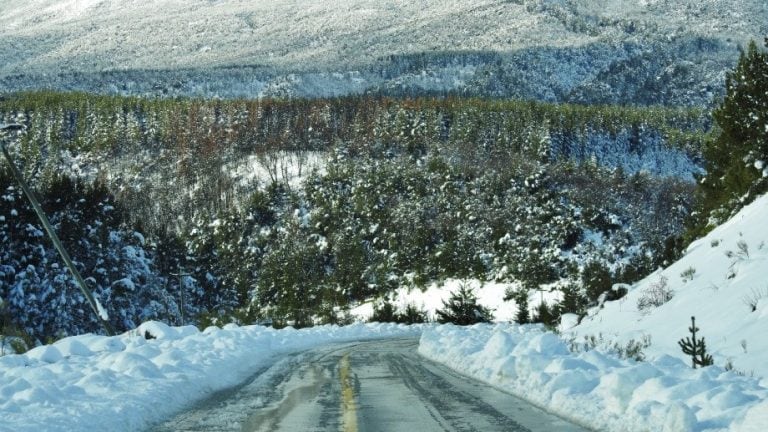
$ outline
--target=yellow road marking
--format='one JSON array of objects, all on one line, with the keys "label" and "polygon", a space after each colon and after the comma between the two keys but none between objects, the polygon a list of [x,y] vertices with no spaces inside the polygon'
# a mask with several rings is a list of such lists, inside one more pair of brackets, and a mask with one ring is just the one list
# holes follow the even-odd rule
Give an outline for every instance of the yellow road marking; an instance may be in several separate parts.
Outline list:
[{"label": "yellow road marking", "polygon": [[340,376],[342,397],[341,399],[342,421],[342,432],[357,432],[357,420],[356,407],[354,397],[354,393],[350,373],[349,354],[347,353],[341,358],[340,365]]}]

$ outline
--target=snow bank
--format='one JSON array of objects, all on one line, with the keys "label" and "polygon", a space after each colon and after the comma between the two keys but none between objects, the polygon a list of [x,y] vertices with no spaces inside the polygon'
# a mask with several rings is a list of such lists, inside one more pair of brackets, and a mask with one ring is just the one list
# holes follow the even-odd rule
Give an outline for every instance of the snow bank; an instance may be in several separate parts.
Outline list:
[{"label": "snow bank", "polygon": [[423,356],[446,365],[462,373],[514,394],[558,415],[590,428],[613,431],[667,431],[671,432],[732,430],[746,432],[766,430],[768,415],[768,388],[761,386],[757,379],[740,376],[716,366],[695,370],[682,360],[669,356],[661,356],[650,362],[623,360],[596,350],[579,353],[571,353],[566,342],[556,335],[536,326],[519,326],[514,323],[465,327],[443,326],[424,329],[418,350]]},{"label": "snow bank", "polygon": [[278,355],[302,350],[327,343],[398,336],[416,336],[422,328],[387,324],[352,325],[343,327],[326,326],[300,330],[290,328],[279,330],[257,326],[240,327],[229,325],[223,328],[211,327],[201,332],[196,327],[170,327],[158,322],[148,322],[131,332],[115,337],[85,335],[66,338],[51,345],[38,347],[24,354],[0,357],[0,431],[83,431],[100,430],[119,431],[140,430],[217,391],[239,384]]}]

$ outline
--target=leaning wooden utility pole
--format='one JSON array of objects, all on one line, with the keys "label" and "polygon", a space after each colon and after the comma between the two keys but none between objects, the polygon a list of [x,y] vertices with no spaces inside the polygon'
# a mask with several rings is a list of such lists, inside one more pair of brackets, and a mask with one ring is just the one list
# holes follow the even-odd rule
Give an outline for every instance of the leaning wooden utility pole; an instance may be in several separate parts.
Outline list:
[{"label": "leaning wooden utility pole", "polygon": [[[0,139],[0,147],[4,156],[7,160],[13,175],[21,187],[25,195],[28,199],[41,222],[45,230],[62,259],[70,271],[76,283],[103,327],[107,335],[113,336],[115,332],[105,316],[100,313],[100,309],[103,310],[92,295],[85,282],[77,269],[74,265],[69,255],[63,246],[36,198],[31,190],[28,186],[19,170],[15,165],[5,146],[4,141]],[[23,126],[15,124],[0,125],[0,132],[22,130]]]}]

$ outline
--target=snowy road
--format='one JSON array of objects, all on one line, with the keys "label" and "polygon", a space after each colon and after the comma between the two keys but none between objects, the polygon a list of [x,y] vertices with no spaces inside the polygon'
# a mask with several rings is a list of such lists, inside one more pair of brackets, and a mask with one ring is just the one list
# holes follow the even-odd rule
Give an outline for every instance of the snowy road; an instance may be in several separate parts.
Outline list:
[{"label": "snowy road", "polygon": [[514,397],[462,376],[417,354],[418,339],[397,339],[326,346],[283,358],[269,368],[258,372],[250,382],[238,388],[221,393],[156,427],[152,432],[183,431],[441,431],[579,431],[583,430]]}]

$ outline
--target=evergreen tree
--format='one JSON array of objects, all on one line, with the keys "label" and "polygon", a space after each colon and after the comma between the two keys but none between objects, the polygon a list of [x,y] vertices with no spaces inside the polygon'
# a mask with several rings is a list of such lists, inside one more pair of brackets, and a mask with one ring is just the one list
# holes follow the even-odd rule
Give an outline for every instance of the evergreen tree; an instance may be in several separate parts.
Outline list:
[{"label": "evergreen tree", "polygon": [[[41,204],[87,283],[108,314],[111,324],[120,331],[132,328],[140,322],[151,319],[166,319],[174,322],[177,305],[164,288],[164,280],[158,276],[153,246],[146,242],[144,236],[124,223],[124,211],[102,184],[87,185],[64,177],[55,177],[39,194]],[[88,308],[73,280],[43,232],[28,202],[5,174],[0,170],[0,291],[0,297],[5,299],[15,327],[41,341],[63,336],[98,330],[98,321]]]},{"label": "evergreen tree", "polygon": [[[705,145],[703,153],[706,167],[706,177],[700,182],[703,207],[698,225],[692,234],[697,237],[721,222],[742,205],[746,204],[768,189],[768,125],[768,53],[759,49],[753,40],[742,54],[735,69],[726,76],[726,95],[719,107],[712,114],[719,129],[716,138]],[[768,37],[765,44],[768,48]]]},{"label": "evergreen tree", "polygon": [[373,313],[369,321],[382,323],[387,322],[396,322],[397,320],[395,307],[393,303],[386,298],[382,303],[374,305]]},{"label": "evergreen tree", "polygon": [[516,299],[517,307],[518,308],[515,317],[515,321],[519,324],[525,324],[531,322],[530,316],[529,307],[527,292],[524,294],[522,294]]},{"label": "evergreen tree", "polygon": [[553,327],[557,325],[559,318],[556,307],[550,307],[546,302],[542,301],[536,308],[536,312],[534,316],[531,321],[534,323],[541,323],[549,327]]},{"label": "evergreen tree", "polygon": [[458,291],[453,292],[448,300],[443,300],[443,308],[437,311],[438,318],[437,319],[440,324],[451,323],[458,325],[468,325],[485,322],[489,322],[494,318],[491,310],[477,303],[477,298],[472,289],[465,284],[461,284]]},{"label": "evergreen tree", "polygon": [[286,226],[282,227],[273,248],[265,254],[262,264],[259,282],[256,292],[256,302],[264,314],[280,324],[290,324],[298,328],[313,325],[312,314],[322,302],[323,278],[326,274],[325,269],[326,257],[320,246],[307,233],[301,226],[297,218],[287,220]]},{"label": "evergreen tree", "polygon": [[515,321],[519,324],[526,324],[531,322],[530,312],[529,311],[528,290],[525,288],[521,288],[517,290],[508,289],[505,294],[504,301],[512,300],[516,302],[517,310],[515,316]]},{"label": "evergreen tree", "polygon": [[599,296],[603,293],[610,290],[612,286],[612,275],[610,271],[605,265],[598,261],[590,261],[585,267],[582,273],[582,281],[586,289],[587,298],[592,302],[596,302]]},{"label": "evergreen tree", "polygon": [[703,367],[712,365],[714,363],[711,355],[707,353],[704,337],[697,339],[696,334],[699,329],[695,324],[695,317],[691,316],[691,325],[689,329],[691,336],[682,339],[678,341],[678,344],[681,348],[684,354],[692,356],[692,368],[695,369],[699,366]]},{"label": "evergreen tree", "polygon": [[403,312],[397,315],[397,322],[404,324],[417,324],[424,323],[428,322],[427,312],[423,309],[419,308],[412,304],[408,304]]},{"label": "evergreen tree", "polygon": [[557,306],[559,316],[566,313],[573,313],[580,316],[585,315],[587,300],[575,284],[569,284],[561,289],[563,296],[561,301]]}]

